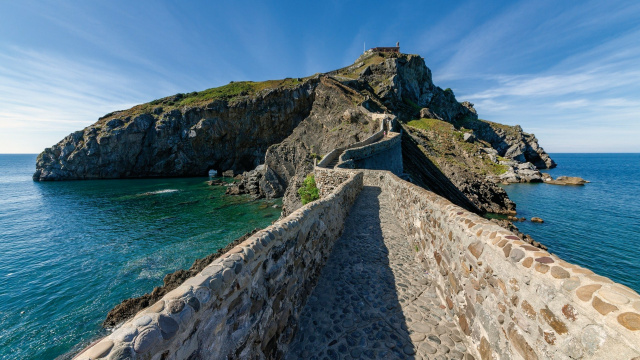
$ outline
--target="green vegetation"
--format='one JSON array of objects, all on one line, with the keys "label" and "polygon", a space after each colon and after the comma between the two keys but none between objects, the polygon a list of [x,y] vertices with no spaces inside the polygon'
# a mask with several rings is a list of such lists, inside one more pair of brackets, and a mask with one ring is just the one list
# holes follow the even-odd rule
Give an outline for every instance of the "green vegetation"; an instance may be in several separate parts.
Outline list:
[{"label": "green vegetation", "polygon": [[303,185],[298,189],[298,193],[301,199],[303,205],[313,201],[319,199],[319,191],[317,187],[315,182],[315,178],[313,174],[309,174],[305,179]]},{"label": "green vegetation", "polygon": [[[425,146],[419,145],[419,147],[437,166],[441,161],[461,168],[468,169],[482,175],[500,175],[505,173],[509,167],[504,165],[494,163],[484,153],[483,148],[487,147],[491,147],[491,144],[482,140],[477,140],[471,143],[464,141],[464,133],[471,130],[461,127],[458,130],[453,124],[437,119],[424,119],[412,120],[407,123],[407,129],[420,129],[419,137],[426,141]],[[504,158],[498,156],[498,160],[504,161]]]},{"label": "green vegetation", "polygon": [[368,66],[378,64],[383,62],[385,58],[389,56],[389,54],[379,53],[375,53],[369,56],[362,59],[362,65],[355,67],[357,66],[352,65],[336,71],[337,75],[347,77],[353,79],[357,79],[362,71]]},{"label": "green vegetation", "polygon": [[243,96],[252,96],[263,90],[276,88],[283,89],[293,88],[302,83],[305,79],[293,78],[287,78],[280,80],[271,80],[260,82],[247,81],[233,82],[223,86],[202,91],[185,94],[180,93],[172,96],[154,100],[148,103],[138,105],[126,110],[113,112],[108,114],[100,119],[106,121],[118,117],[120,118],[137,116],[141,114],[153,112],[156,108],[161,107],[163,112],[186,106],[194,106],[201,105],[216,100],[223,100],[232,101]]},{"label": "green vegetation", "polygon": [[[488,172],[493,174],[500,175],[506,173],[509,168],[508,166],[494,163],[488,159],[485,158],[483,162],[488,170]],[[486,171],[485,174],[486,176]]]},{"label": "green vegetation", "polygon": [[422,119],[409,121],[406,125],[425,130],[431,130],[441,132],[452,132],[456,130],[453,125],[447,122],[441,120],[435,119],[430,119],[424,118]]}]

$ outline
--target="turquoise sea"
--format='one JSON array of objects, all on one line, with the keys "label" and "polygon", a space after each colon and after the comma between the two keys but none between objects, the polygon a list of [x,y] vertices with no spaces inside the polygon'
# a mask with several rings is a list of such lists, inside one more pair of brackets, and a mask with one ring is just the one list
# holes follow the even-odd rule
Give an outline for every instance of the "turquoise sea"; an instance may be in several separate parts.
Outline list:
[{"label": "turquoise sea", "polygon": [[36,183],[30,178],[35,168],[36,155],[0,155],[0,359],[55,359],[105,333],[100,325],[109,310],[125,298],[141,295],[160,285],[165,274],[190,267],[195,259],[212,253],[252,229],[265,227],[280,216],[280,208],[272,208],[274,201],[252,201],[247,197],[224,196],[225,187],[209,187],[205,178],[76,181]]},{"label": "turquoise sea", "polygon": [[[272,202],[224,196],[224,187],[209,187],[203,178],[79,181],[36,183],[31,180],[36,155],[0,155],[0,359],[55,359],[105,333],[100,324],[109,310],[123,299],[145,293],[160,285],[165,274],[181,268],[188,268],[194,259],[211,253],[253,228],[267,226],[280,215],[280,209],[271,208]],[[518,216],[544,218],[545,224],[517,223],[518,227],[549,247],[550,251],[571,262],[579,264],[640,291],[640,154],[551,154],[559,167],[548,171],[554,178],[560,175],[579,176],[592,182],[581,187],[559,186],[543,184],[517,184],[504,187],[517,204]]]},{"label": "turquoise sea", "polygon": [[[521,231],[530,235],[535,239],[548,246],[549,251],[556,254],[565,260],[588,268],[599,274],[630,287],[640,293],[640,154],[573,154],[563,153],[550,155],[558,164],[557,168],[546,171],[554,178],[563,175],[581,177],[592,182],[581,186],[563,186],[543,184],[515,184],[504,186],[509,196],[517,205],[518,216],[527,218],[526,222],[515,223]],[[545,223],[538,224],[528,221],[533,216],[541,217]]]}]

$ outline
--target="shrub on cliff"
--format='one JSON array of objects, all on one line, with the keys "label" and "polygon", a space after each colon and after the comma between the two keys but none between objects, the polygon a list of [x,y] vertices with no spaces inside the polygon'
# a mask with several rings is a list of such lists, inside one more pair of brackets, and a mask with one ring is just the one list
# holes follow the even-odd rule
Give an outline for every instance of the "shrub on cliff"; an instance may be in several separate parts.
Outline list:
[{"label": "shrub on cliff", "polygon": [[298,193],[301,199],[302,204],[305,205],[310,202],[319,199],[319,191],[317,187],[315,182],[315,178],[313,174],[309,174],[305,179],[303,185],[298,189]]}]

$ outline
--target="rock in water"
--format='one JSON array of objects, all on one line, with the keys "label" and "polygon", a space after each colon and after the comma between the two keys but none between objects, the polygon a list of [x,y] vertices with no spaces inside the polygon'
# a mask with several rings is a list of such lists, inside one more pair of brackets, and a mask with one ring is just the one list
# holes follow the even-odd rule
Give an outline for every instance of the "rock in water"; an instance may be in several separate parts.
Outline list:
[{"label": "rock in water", "polygon": [[590,182],[579,177],[575,177],[560,176],[554,180],[550,176],[549,179],[544,181],[549,184],[562,185],[583,185],[587,183],[589,183]]},{"label": "rock in water", "polygon": [[542,219],[538,217],[532,217],[531,220],[531,222],[540,223],[544,223],[543,219]]}]

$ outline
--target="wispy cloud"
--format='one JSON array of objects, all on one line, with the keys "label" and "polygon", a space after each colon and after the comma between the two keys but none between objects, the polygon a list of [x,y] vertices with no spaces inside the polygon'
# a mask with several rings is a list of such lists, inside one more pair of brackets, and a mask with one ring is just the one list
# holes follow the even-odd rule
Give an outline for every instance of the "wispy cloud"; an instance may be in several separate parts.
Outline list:
[{"label": "wispy cloud", "polygon": [[[123,75],[116,69],[106,64],[87,60],[71,59],[55,54],[13,48],[0,54],[0,121],[1,145],[0,152],[39,152],[46,146],[52,145],[66,135],[91,124],[100,116],[117,109],[125,109],[146,98],[145,89],[141,89],[136,80]],[[20,139],[16,138],[15,134],[33,132],[32,136]],[[154,84],[160,88],[162,84]]]},{"label": "wispy cloud", "polygon": [[[548,1],[518,3],[488,19],[474,29],[445,46],[458,49],[434,73],[435,81],[455,88],[458,99],[473,101],[481,117],[509,124],[521,124],[526,131],[536,132],[542,144],[552,151],[589,151],[595,147],[605,151],[640,151],[640,143],[633,139],[640,131],[640,42],[640,25],[632,20],[640,15],[640,6],[614,3],[609,6],[593,1],[559,10],[553,9]],[[548,16],[540,17],[535,12],[548,11]]]}]

